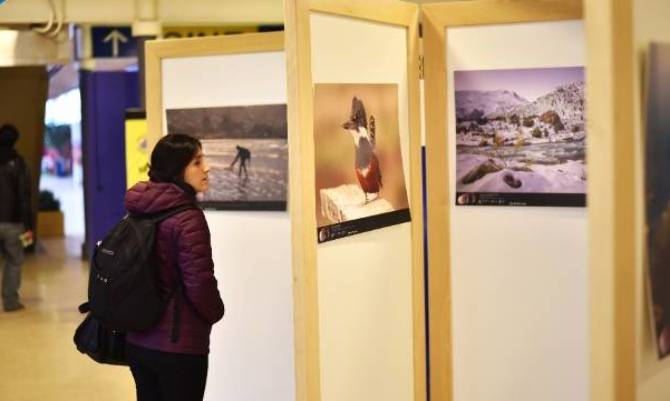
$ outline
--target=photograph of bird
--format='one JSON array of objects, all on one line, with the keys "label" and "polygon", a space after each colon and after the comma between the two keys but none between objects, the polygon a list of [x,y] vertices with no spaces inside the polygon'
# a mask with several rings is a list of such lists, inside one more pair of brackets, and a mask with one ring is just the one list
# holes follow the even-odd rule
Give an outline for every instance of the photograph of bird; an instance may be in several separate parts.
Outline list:
[{"label": "photograph of bird", "polygon": [[372,114],[368,122],[366,111],[363,102],[358,97],[353,97],[350,116],[349,120],[342,124],[342,128],[348,131],[353,137],[355,148],[355,170],[358,181],[365,196],[365,204],[377,198],[382,187],[382,179],[381,168],[376,153],[376,122]]}]

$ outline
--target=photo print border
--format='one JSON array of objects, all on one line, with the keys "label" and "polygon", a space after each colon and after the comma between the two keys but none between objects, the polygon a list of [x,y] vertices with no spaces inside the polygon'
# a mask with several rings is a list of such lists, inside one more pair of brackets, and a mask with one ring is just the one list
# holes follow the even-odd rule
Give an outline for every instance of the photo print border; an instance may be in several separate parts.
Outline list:
[{"label": "photo print border", "polygon": [[199,139],[202,143],[206,159],[210,166],[210,190],[198,199],[199,205],[206,210],[259,211],[287,211],[288,173],[288,151],[286,109],[286,103],[268,104],[239,105],[170,109],[166,110],[167,133],[183,133]]},{"label": "photo print border", "polygon": [[317,242],[322,243],[411,221],[411,217],[402,158],[397,84],[361,83],[321,83],[314,85],[314,118]]},{"label": "photo print border", "polygon": [[456,186],[454,201],[456,206],[517,206],[586,207],[587,170],[586,165],[586,118],[584,110],[584,68],[580,66],[502,69],[458,70],[454,72],[454,115],[456,151]]}]

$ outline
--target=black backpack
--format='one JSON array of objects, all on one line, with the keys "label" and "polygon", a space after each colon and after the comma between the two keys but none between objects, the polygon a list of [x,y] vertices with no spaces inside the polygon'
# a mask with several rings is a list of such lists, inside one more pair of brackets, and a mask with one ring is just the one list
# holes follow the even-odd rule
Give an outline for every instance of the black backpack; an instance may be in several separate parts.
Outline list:
[{"label": "black backpack", "polygon": [[[155,326],[161,319],[168,301],[162,295],[159,287],[158,268],[155,258],[155,244],[157,229],[160,222],[176,214],[196,207],[193,203],[151,215],[127,215],[96,246],[91,263],[88,292],[90,314],[106,327],[119,332],[142,331]],[[178,279],[175,290],[176,297],[172,333],[172,342],[178,341],[179,304],[183,296],[183,291],[180,272],[177,266]]]}]

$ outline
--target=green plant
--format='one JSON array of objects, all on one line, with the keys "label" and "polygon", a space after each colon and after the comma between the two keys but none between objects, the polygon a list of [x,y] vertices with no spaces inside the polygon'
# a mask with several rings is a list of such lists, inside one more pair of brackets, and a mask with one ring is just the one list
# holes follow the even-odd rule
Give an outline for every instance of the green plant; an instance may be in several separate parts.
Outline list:
[{"label": "green plant", "polygon": [[504,145],[504,137],[498,131],[494,131],[493,136],[493,151],[492,153],[495,158],[499,159],[502,163],[504,168],[506,168],[507,164],[504,153],[502,149]]},{"label": "green plant", "polygon": [[517,130],[515,145],[516,148],[520,147],[525,145],[525,137],[523,131],[520,129]]},{"label": "green plant", "polygon": [[520,129],[517,130],[516,140],[514,144],[514,154],[517,155],[521,147],[525,146],[526,143],[523,131]]},{"label": "green plant", "polygon": [[520,119],[518,115],[516,114],[514,114],[509,117],[509,123],[512,124],[519,126],[520,124]]},{"label": "green plant", "polygon": [[69,146],[71,142],[71,129],[69,125],[48,125],[45,127],[45,131],[44,142],[46,147],[52,148],[61,151],[64,146]]},{"label": "green plant", "polygon": [[43,211],[60,211],[60,201],[56,199],[51,191],[47,190],[43,190],[39,192],[38,205],[38,210]]}]

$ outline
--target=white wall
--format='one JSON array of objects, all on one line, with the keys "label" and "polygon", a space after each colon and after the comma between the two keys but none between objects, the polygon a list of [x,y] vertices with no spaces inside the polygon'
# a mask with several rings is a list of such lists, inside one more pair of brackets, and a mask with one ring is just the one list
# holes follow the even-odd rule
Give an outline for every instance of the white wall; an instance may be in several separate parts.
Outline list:
[{"label": "white wall", "polygon": [[[317,247],[321,376],[321,401],[399,400],[413,400],[413,338],[410,224],[406,223],[322,244]],[[314,83],[398,83],[400,135],[406,181],[409,176],[409,134],[406,30],[398,27],[321,14],[312,14],[311,21],[312,78]]]},{"label": "white wall", "polygon": [[[215,271],[226,307],[226,316],[213,328],[209,372],[205,400],[264,401],[293,401],[295,397],[293,346],[292,268],[290,254],[290,220],[287,212],[253,212],[210,211],[206,213],[211,232]],[[163,109],[179,108],[282,103],[286,102],[285,52],[262,53],[163,60]]]},{"label": "white wall", "polygon": [[[585,208],[491,207],[456,207],[451,203],[452,288],[454,387],[456,401],[584,401],[589,399],[587,249],[587,217]],[[447,55],[448,87],[453,89],[453,70],[470,70],[548,67],[585,65],[584,28],[580,21],[559,22],[455,28],[447,29]],[[455,157],[451,156],[449,185],[455,189]],[[454,98],[451,92],[448,97],[448,116],[454,116]],[[455,155],[455,141],[451,139],[447,153]],[[455,137],[454,122],[448,127],[449,139]]]}]

